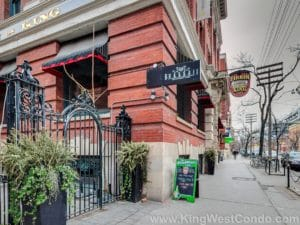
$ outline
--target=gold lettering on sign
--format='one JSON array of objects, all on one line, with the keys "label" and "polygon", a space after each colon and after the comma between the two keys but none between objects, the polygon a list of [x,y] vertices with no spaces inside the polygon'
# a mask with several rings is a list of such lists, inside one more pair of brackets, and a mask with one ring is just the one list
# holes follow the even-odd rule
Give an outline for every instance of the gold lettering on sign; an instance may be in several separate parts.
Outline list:
[{"label": "gold lettering on sign", "polygon": [[15,29],[13,29],[7,32],[7,36],[10,36],[14,34],[15,33]]},{"label": "gold lettering on sign", "polygon": [[60,9],[58,8],[54,8],[49,11],[40,15],[37,16],[29,20],[24,21],[24,23],[22,25],[22,29],[23,31],[31,28],[42,23],[54,18],[60,15]]}]

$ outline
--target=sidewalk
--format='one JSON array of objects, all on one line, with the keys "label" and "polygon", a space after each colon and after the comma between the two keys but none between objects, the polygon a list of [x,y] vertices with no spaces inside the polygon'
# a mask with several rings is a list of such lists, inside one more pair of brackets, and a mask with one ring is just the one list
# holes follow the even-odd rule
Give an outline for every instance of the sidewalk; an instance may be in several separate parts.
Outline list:
[{"label": "sidewalk", "polygon": [[[269,177],[254,169],[248,166],[248,161],[241,159],[237,160],[225,160],[219,164],[214,176],[204,175],[200,177],[200,197],[194,204],[183,201],[177,201],[169,200],[163,203],[149,201],[145,203],[139,203],[119,202],[108,205],[101,211],[99,210],[85,216],[75,218],[69,221],[67,225],[91,225],[102,224],[113,225],[137,224],[141,225],[160,224],[298,224],[300,224],[300,198],[287,190],[282,185],[285,183],[277,178]],[[279,221],[279,219],[286,216],[297,216],[298,220],[297,223],[293,223],[293,221]],[[273,220],[278,219],[278,221],[264,221],[268,218]],[[254,220],[259,217],[261,221]]]}]

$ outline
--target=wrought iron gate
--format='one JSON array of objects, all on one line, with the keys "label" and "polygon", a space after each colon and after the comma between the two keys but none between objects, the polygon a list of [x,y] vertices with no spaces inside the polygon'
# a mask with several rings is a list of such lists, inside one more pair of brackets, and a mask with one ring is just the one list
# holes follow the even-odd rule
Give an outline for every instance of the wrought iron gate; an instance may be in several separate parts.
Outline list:
[{"label": "wrought iron gate", "polygon": [[[43,130],[47,130],[52,138],[57,141],[63,141],[70,149],[73,152],[76,159],[73,165],[78,173],[78,179],[76,183],[76,192],[68,207],[66,214],[68,219],[97,208],[101,208],[103,204],[115,201],[120,197],[120,185],[121,180],[117,156],[117,152],[123,139],[130,140],[131,132],[131,119],[126,112],[123,105],[121,112],[117,118],[115,125],[104,125],[100,118],[100,112],[95,108],[93,103],[88,94],[84,92],[74,100],[72,100],[70,105],[61,113],[57,113],[53,111],[51,106],[45,102],[45,92],[44,88],[40,86],[38,81],[30,75],[31,67],[26,61],[21,65],[22,71],[14,73],[7,82],[8,94],[6,113],[8,130],[15,129],[27,135],[31,135]],[[2,210],[0,201],[0,222],[6,224],[3,218],[7,218],[7,205]]]}]

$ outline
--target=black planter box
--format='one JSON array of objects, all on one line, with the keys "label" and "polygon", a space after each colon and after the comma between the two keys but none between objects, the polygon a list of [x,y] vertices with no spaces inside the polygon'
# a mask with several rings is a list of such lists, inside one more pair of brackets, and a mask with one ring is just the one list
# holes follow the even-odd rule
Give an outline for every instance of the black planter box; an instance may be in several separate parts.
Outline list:
[{"label": "black planter box", "polygon": [[[52,202],[49,206],[49,201],[47,201],[41,205],[38,209],[36,221],[35,225],[66,225],[66,219],[67,201],[66,192],[60,192],[57,197],[56,201]],[[24,219],[24,225],[33,225],[32,217],[27,215]]]},{"label": "black planter box", "polygon": [[214,175],[215,164],[214,161],[210,160],[205,161],[207,162],[207,174],[212,175]]},{"label": "black planter box", "polygon": [[140,201],[142,196],[143,182],[143,175],[142,170],[140,165],[138,165],[134,170],[132,173],[132,179],[131,190],[131,194],[127,193],[126,196],[126,200],[132,202],[136,203],[136,202]]}]

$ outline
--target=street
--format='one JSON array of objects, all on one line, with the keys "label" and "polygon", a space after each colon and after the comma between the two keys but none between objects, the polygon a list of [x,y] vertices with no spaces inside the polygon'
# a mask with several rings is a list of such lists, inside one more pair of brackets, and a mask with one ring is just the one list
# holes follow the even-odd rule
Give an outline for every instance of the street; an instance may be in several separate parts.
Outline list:
[{"label": "street", "polygon": [[286,177],[280,176],[269,176],[265,174],[263,170],[252,169],[249,165],[249,161],[244,159],[238,158],[237,160],[229,159],[222,162],[218,165],[214,176],[206,175],[200,176],[200,196],[194,204],[181,200],[179,201],[169,200],[163,203],[148,201],[144,203],[131,203],[122,201],[105,206],[103,210],[99,211],[95,211],[90,214],[69,221],[67,225],[116,224],[122,225],[127,224],[190,224],[300,224],[300,197],[285,188],[286,182]]}]

